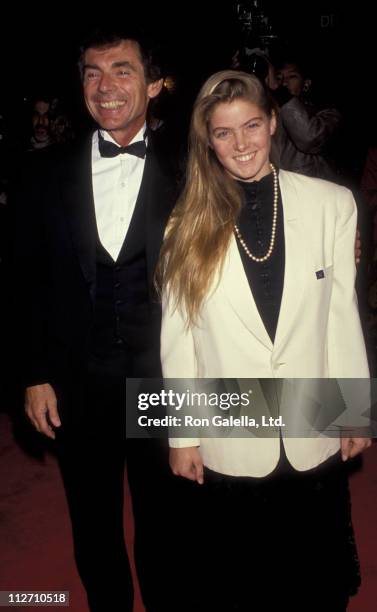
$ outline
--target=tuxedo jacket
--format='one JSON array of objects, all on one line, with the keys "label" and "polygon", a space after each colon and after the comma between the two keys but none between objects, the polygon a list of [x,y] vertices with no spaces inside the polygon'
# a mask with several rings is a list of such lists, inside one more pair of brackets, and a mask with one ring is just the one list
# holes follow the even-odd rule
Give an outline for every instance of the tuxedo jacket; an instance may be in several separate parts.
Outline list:
[{"label": "tuxedo jacket", "polygon": [[[48,382],[53,383],[80,375],[88,356],[88,343],[93,320],[93,307],[96,289],[96,248],[97,232],[92,185],[91,156],[92,138],[67,147],[58,147],[51,153],[47,150],[44,156],[34,156],[17,188],[14,200],[15,218],[14,265],[13,270],[20,358],[23,365],[23,381],[26,386]],[[141,205],[145,212],[145,235],[150,317],[139,334],[150,334],[150,351],[137,375],[159,375],[159,371],[149,372],[148,360],[159,363],[159,355],[160,307],[153,290],[153,276],[163,236],[165,224],[174,202],[173,183],[161,166],[150,137],[142,180],[134,212],[126,238],[126,249],[138,238],[133,231],[133,225]],[[136,356],[138,349],[137,341],[132,348]],[[136,308],[134,326],[139,325]]]},{"label": "tuxedo jacket", "polygon": [[[173,308],[165,294],[163,301],[161,352],[163,375],[167,378],[361,378],[369,376],[366,354],[354,286],[355,278],[354,246],[356,226],[356,207],[351,192],[345,188],[328,182],[280,170],[279,177],[283,207],[284,225],[285,243],[285,267],[283,293],[274,344],[270,339],[253,298],[234,237],[232,237],[221,274],[215,278],[196,325],[186,330],[184,312]],[[171,445],[180,447],[200,444],[202,456],[207,467],[226,474],[245,476],[263,476],[273,471],[279,460],[279,436],[273,438],[185,439],[171,439]],[[315,438],[285,438],[284,445],[288,459],[296,470],[306,470],[314,467],[339,450],[339,438],[327,438],[320,435]]]}]

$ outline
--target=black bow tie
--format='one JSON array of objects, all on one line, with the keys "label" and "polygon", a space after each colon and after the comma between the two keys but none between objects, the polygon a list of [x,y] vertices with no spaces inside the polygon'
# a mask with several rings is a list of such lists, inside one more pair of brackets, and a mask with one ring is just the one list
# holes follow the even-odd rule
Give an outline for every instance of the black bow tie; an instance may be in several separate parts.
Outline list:
[{"label": "black bow tie", "polygon": [[140,158],[144,159],[146,154],[146,145],[145,140],[141,140],[130,144],[124,147],[118,146],[112,142],[104,139],[100,132],[98,132],[99,139],[98,140],[99,151],[102,157],[111,158],[123,153],[134,155]]}]

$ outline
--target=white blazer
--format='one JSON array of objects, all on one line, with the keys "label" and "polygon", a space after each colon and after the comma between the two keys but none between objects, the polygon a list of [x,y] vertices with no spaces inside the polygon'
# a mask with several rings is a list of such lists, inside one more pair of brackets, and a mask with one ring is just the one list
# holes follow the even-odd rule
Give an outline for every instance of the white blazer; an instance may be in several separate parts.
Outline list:
[{"label": "white blazer", "polygon": [[[280,170],[279,178],[283,206],[285,243],[285,268],[283,292],[275,339],[273,344],[263,323],[252,295],[234,236],[231,241],[220,279],[216,280],[203,306],[200,319],[196,325],[186,331],[183,313],[172,307],[164,296],[161,341],[161,357],[164,378],[368,378],[369,374],[354,285],[355,281],[354,248],[357,212],[352,194],[348,189],[328,182]],[[171,446],[181,447],[199,445],[204,463],[209,468],[225,474],[245,476],[265,476],[275,468],[279,459],[279,438],[171,439]],[[294,468],[301,471],[313,468],[335,453],[340,447],[339,439],[319,436],[310,438],[284,438],[284,444],[287,457]]]}]

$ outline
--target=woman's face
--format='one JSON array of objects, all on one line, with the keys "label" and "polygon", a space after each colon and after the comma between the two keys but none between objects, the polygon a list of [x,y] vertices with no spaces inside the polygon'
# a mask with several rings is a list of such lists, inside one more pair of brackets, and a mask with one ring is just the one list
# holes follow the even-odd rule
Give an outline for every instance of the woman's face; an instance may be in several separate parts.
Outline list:
[{"label": "woman's face", "polygon": [[209,124],[210,144],[220,163],[232,178],[248,182],[259,180],[270,172],[269,157],[271,142],[271,137],[274,133],[276,128],[276,121],[275,116],[269,117],[256,105],[244,99],[239,98],[228,103],[224,102],[216,106],[210,118]]}]

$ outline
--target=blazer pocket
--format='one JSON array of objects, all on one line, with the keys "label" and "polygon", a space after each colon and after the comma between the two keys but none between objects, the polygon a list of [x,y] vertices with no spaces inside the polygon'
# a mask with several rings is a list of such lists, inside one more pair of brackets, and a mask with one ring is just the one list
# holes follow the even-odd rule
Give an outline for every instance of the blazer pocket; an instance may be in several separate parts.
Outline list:
[{"label": "blazer pocket", "polygon": [[309,283],[311,299],[313,306],[316,305],[315,308],[318,309],[318,314],[322,317],[327,317],[330,306],[333,278],[333,264],[325,267],[317,267],[312,273],[312,281]]},{"label": "blazer pocket", "polygon": [[331,264],[326,266],[316,265],[315,268],[312,278],[312,281],[316,284],[322,285],[327,283],[330,280],[332,280],[333,272],[333,265]]}]

